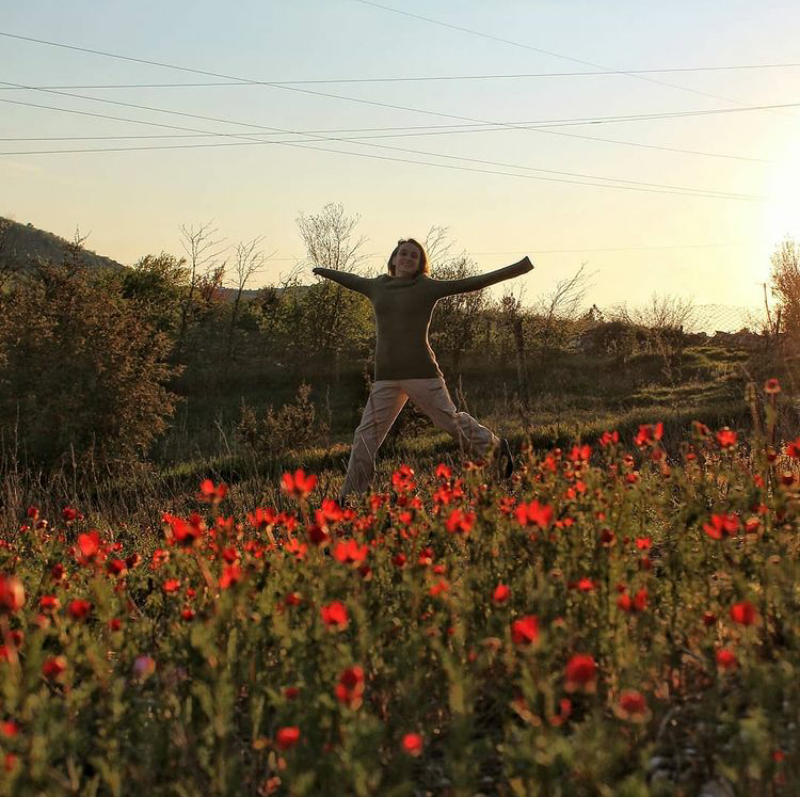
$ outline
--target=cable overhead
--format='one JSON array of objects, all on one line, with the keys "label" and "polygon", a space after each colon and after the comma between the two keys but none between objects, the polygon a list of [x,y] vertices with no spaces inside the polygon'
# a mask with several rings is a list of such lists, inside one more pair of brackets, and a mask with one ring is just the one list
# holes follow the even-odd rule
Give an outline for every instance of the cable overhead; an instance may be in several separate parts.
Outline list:
[{"label": "cable overhead", "polygon": [[[649,121],[655,118],[653,114],[618,116],[508,123],[481,123],[477,125],[399,126],[372,128],[305,130],[288,133],[285,135],[310,135],[338,133],[378,131],[425,131],[421,133],[396,134],[392,136],[378,136],[348,137],[348,141],[375,138],[403,138],[409,136],[451,135],[455,134],[493,132],[518,129],[536,129],[543,133],[554,135],[686,154],[698,156],[749,161],[763,163],[773,163],[769,160],[743,156],[713,153],[582,135],[560,131],[543,130],[548,127],[570,125],[596,125],[608,122],[615,123],[645,120]],[[181,113],[169,110],[76,94],[0,81],[0,90],[5,87],[45,92],[94,101],[123,105],[166,113]],[[722,109],[659,113],[658,120],[684,116],[763,110],[763,106],[736,109]],[[54,141],[96,139],[131,138],[148,138],[144,137],[3,137],[0,141]],[[211,117],[193,115],[204,120],[231,122]],[[201,133],[196,135],[200,136],[225,134],[211,134]],[[270,132],[280,132],[271,127]],[[155,136],[151,138],[167,138]]]},{"label": "cable overhead", "polygon": [[[242,146],[251,145],[273,144],[385,161],[430,166],[444,169],[514,177],[526,179],[612,189],[619,189],[652,193],[679,195],[683,197],[698,197],[714,199],[728,199],[754,201],[769,199],[756,196],[711,194],[700,191],[692,192],[610,184],[521,174],[517,173],[467,167],[394,157],[325,148],[285,141],[259,141],[250,141],[196,145],[182,145],[147,147],[104,148],[68,150],[2,152],[1,155],[64,154],[181,149]],[[91,113],[25,103],[30,106],[111,119],[116,119],[107,115],[96,115]],[[18,102],[0,99],[0,102]],[[141,122],[141,124],[161,124]]]},{"label": "cable overhead", "polygon": [[[141,139],[186,139],[215,137],[219,134],[151,134],[129,135],[75,136],[36,137],[0,137],[0,142],[86,141],[99,141]],[[541,132],[581,139],[666,151],[703,157],[729,159],[761,163],[775,163],[771,160],[753,157],[714,153],[603,138],[546,130]],[[351,136],[341,141],[359,141],[363,139],[404,138],[408,137],[453,135],[502,131],[508,129],[486,127],[470,130],[448,130],[440,131],[434,130],[411,133],[384,134],[367,136]],[[338,133],[356,129],[336,129],[327,131],[308,131],[308,133]],[[395,130],[393,127],[385,130]]]},{"label": "cable overhead", "polygon": [[[381,145],[371,142],[360,142],[370,147],[430,157],[484,164],[512,169],[521,169],[546,173],[552,175],[560,175],[628,184],[628,188],[637,187],[647,187],[653,189],[668,189],[673,191],[699,193],[705,196],[714,196],[732,199],[765,199],[759,196],[740,193],[721,192],[694,187],[684,187],[600,176],[510,164],[466,157],[461,157],[425,151]],[[37,90],[48,93],[122,106],[207,120],[229,124],[245,125],[273,132],[293,133],[297,132],[251,123],[243,123],[230,120],[199,115],[99,98],[94,98],[52,90]],[[234,134],[218,134],[222,136],[228,136],[253,141],[250,136]],[[312,141],[316,140],[329,141],[344,141],[334,137],[315,137]],[[117,150],[156,149],[157,148],[112,148]],[[19,104],[19,102],[0,98],[0,102]],[[57,151],[38,151],[39,154],[52,153]],[[175,149],[181,146],[173,146],[158,149]],[[184,129],[197,133],[197,129]],[[51,107],[51,110],[66,110]],[[0,82],[7,86],[9,82]],[[286,142],[276,142],[282,144],[289,144]],[[87,148],[82,152],[90,152]],[[30,155],[37,151],[29,151]],[[94,153],[99,149],[92,149]]]},{"label": "cable overhead", "polygon": [[[89,52],[117,59],[139,63],[147,63],[175,70],[207,75],[211,77],[218,77],[234,80],[240,80],[261,85],[273,85],[266,82],[256,81],[252,81],[248,79],[242,79],[237,76],[233,76],[169,64],[162,62],[158,62],[115,54],[68,45],[14,35],[0,31],[0,35],[50,45],[86,52]],[[347,98],[341,95],[337,95],[305,89],[300,89],[296,87],[283,87],[276,87],[285,90],[340,99],[346,99],[355,102],[363,103],[380,106],[398,108],[404,108],[374,101],[368,101],[356,98]],[[405,108],[404,110],[410,110],[416,113],[422,113],[453,118],[476,123],[487,124],[491,124],[492,121],[483,120],[458,116],[441,112],[430,112],[418,109]],[[764,199],[754,196],[750,196],[732,193],[727,195],[717,192],[702,190],[697,190],[699,196],[714,196],[721,197],[726,196],[730,199]],[[665,191],[662,189],[646,189],[643,187],[626,187],[633,189],[651,191]],[[368,145],[372,147],[382,147],[385,149],[393,149],[386,146],[377,145],[373,143]],[[306,147],[313,149],[310,145],[295,145],[293,146]],[[527,176],[539,179],[546,179],[539,176]],[[88,98],[97,102],[99,98]],[[115,102],[124,105],[118,101],[106,101],[109,102]],[[257,126],[253,125],[253,127],[261,127],[262,129],[266,126]],[[317,137],[325,141],[325,137]],[[63,94],[60,92],[52,92],[58,94]],[[2,102],[15,102],[5,100]],[[438,165],[443,167],[449,165]],[[196,117],[199,115],[191,115]]]},{"label": "cable overhead", "polygon": [[[12,34],[0,30],[0,35],[25,41],[73,50],[136,63],[142,63],[194,74],[199,74],[232,80],[252,85],[267,86],[284,90],[378,107],[387,108],[487,125],[497,125],[514,129],[527,129],[536,130],[539,126],[530,126],[524,127],[441,112],[427,110],[336,94],[282,85],[271,82],[238,77],[161,62],[116,54],[103,51]],[[739,109],[721,109],[721,110],[681,112],[670,112],[670,116],[697,115],[708,113],[724,113],[737,111]],[[610,118],[603,122],[616,121],[626,121],[632,119],[656,119],[666,114],[626,116]],[[780,104],[776,105],[748,106],[747,110],[768,110],[794,107],[799,104]],[[551,123],[560,126],[564,124],[587,124],[587,121],[565,122],[557,122]]]},{"label": "cable overhead", "polygon": [[[575,77],[600,77],[605,76],[725,71],[794,68],[800,67],[799,63],[731,65],[633,70],[607,70],[586,72],[486,74],[470,75],[405,76],[374,78],[335,78],[270,81],[276,85],[317,85],[351,83],[391,83],[482,80],[566,78]],[[242,81],[215,81],[217,82],[88,84],[50,85],[36,87],[48,89],[113,89],[164,88],[194,88],[242,86]],[[7,87],[3,91],[12,90]]]},{"label": "cable overhead", "polygon": [[[608,74],[616,74],[628,76],[635,79],[707,97],[724,100],[737,105],[747,105],[740,101],[720,95],[702,91],[648,77],[634,72],[622,70],[611,70],[605,65],[564,55],[556,52],[478,31],[398,9],[378,3],[373,0],[353,0],[353,2],[424,21],[433,24],[532,51],[586,66],[608,71]],[[790,115],[794,119],[798,118],[794,115]]]}]

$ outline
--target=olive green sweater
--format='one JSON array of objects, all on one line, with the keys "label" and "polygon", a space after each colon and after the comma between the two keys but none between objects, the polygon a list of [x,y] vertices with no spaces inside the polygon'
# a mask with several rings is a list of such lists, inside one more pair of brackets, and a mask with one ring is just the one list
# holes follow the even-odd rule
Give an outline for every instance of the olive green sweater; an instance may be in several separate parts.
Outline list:
[{"label": "olive green sweater", "polygon": [[434,307],[439,299],[456,294],[479,290],[499,282],[527,273],[533,266],[521,262],[481,275],[455,280],[435,280],[424,274],[411,278],[396,278],[386,273],[374,278],[366,278],[350,273],[317,267],[315,273],[368,296],[374,309],[377,333],[375,367],[375,381],[443,377],[428,339],[428,331]]}]

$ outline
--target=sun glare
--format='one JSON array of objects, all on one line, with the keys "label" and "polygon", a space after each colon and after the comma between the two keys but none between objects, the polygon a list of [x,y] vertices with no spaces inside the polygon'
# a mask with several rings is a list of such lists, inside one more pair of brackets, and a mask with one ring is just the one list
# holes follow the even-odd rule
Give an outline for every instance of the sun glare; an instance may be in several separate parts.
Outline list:
[{"label": "sun glare", "polygon": [[771,199],[767,204],[765,216],[766,231],[771,241],[776,243],[788,237],[800,240],[800,139],[789,140],[773,162],[768,183],[768,193]]}]

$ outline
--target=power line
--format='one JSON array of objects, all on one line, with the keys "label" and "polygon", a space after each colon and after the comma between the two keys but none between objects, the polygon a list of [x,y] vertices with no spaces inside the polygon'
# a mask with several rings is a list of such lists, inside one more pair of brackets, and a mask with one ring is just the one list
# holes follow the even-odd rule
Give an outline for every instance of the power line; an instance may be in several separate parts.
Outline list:
[{"label": "power line", "polygon": [[[367,146],[412,154],[506,167],[512,169],[522,169],[543,172],[553,175],[562,175],[629,184],[629,186],[614,186],[610,184],[600,184],[558,180],[564,182],[615,188],[640,189],[644,191],[667,190],[667,193],[741,200],[764,200],[760,196],[737,193],[729,193],[690,187],[684,187],[545,169],[429,152],[364,142]],[[294,142],[254,140],[247,135],[219,133],[218,136],[241,138],[246,142],[197,145],[170,145],[147,147],[107,148],[85,148],[81,149],[2,152],[1,155],[64,154],[200,148],[230,146],[245,144],[278,144],[302,147],[307,145]],[[194,129],[160,123],[154,123],[38,104],[27,103],[0,98],[1,102],[102,118],[148,125],[155,125],[178,130],[199,132]],[[297,133],[250,123],[241,123],[233,121],[109,100],[92,98],[84,98],[117,105],[233,124],[242,124],[283,133]],[[316,137],[310,141],[347,141],[328,137]],[[517,177],[526,177],[544,180],[557,180],[540,176],[513,175]],[[428,162],[410,161],[431,166],[447,167],[452,165],[439,165]],[[50,93],[69,96],[74,94],[46,90]],[[490,174],[512,175],[512,173],[491,172]],[[344,154],[367,156],[362,153],[348,153]],[[408,161],[402,159],[387,160]],[[344,151],[329,150],[340,153]]]},{"label": "power line", "polygon": [[[749,244],[745,242],[731,242],[729,243],[716,243],[654,246],[588,248],[543,250],[529,247],[521,248],[511,251],[493,251],[485,252],[465,251],[464,255],[471,257],[476,256],[519,255],[519,253],[529,253],[537,256],[555,254],[566,254],[599,252],[627,252],[656,251],[680,249],[699,249],[733,247],[745,247]],[[272,261],[302,261],[307,257],[272,257]]]},{"label": "power line", "polygon": [[[713,190],[698,189],[689,187],[676,187],[660,184],[656,184],[613,178],[537,168],[493,162],[465,157],[459,157],[404,148],[398,148],[367,142],[363,142],[369,147],[392,150],[414,154],[467,161],[476,161],[482,163],[488,163],[518,169],[532,169],[553,174],[565,174],[580,177],[587,177],[593,180],[602,180],[650,186],[660,188],[677,188],[690,191],[698,191],[713,194],[729,195],[739,193],[720,193]],[[308,135],[308,131],[289,131],[270,126],[266,126],[255,123],[243,123],[226,119],[175,111],[174,110],[117,101],[104,98],[99,98],[67,92],[37,89],[37,91],[103,103],[180,116],[228,124],[238,124],[284,134]],[[348,141],[341,137],[323,137],[312,134],[314,140],[320,139],[324,141]],[[228,134],[220,133],[219,136],[228,136],[252,140],[251,136],[235,134]],[[563,120],[555,121],[559,124],[570,124],[575,121],[584,124],[588,121],[584,120]],[[14,101],[0,98],[0,102],[36,106],[36,104],[26,104],[19,101]],[[706,111],[698,111],[696,112],[669,112],[678,115],[710,113]],[[534,129],[541,125],[550,125],[552,122],[540,122],[522,129]],[[734,111],[739,112],[745,109],[720,109],[718,113],[725,113]],[[26,151],[32,154],[39,153],[52,153],[56,151]],[[20,86],[9,82],[0,81],[1,85]],[[606,118],[602,121],[621,119],[619,116]],[[180,128],[198,133],[208,133],[194,129]],[[593,118],[590,124],[595,124],[603,119]],[[67,110],[44,106],[52,110]],[[122,121],[131,121],[126,118]],[[80,152],[76,149],[71,152]],[[176,126],[163,126],[173,128]],[[638,118],[644,115],[637,115]],[[153,123],[160,126],[160,123]]]},{"label": "power line", "polygon": [[590,66],[602,70],[608,70],[610,74],[616,74],[628,76],[632,78],[707,97],[725,100],[736,105],[745,105],[741,101],[675,84],[651,78],[639,73],[621,70],[610,70],[607,66],[561,54],[556,52],[478,31],[398,9],[378,3],[373,0],[353,0],[353,2],[416,19],[476,36],[532,51],[586,66]]},{"label": "power line", "polygon": [[516,255],[523,252],[535,253],[535,255],[584,253],[593,252],[622,252],[655,251],[678,249],[698,249],[724,247],[737,247],[748,246],[747,242],[734,242],[730,243],[716,243],[658,246],[595,248],[561,249],[557,250],[520,249],[512,251],[471,252],[467,255]]},{"label": "power line", "polygon": [[[476,123],[483,125],[497,125],[514,129],[535,129],[541,126],[520,127],[507,123],[500,123],[452,114],[399,105],[294,87],[267,81],[256,80],[150,60],[127,56],[61,43],[27,37],[0,31],[1,36],[98,55],[111,58],[197,74],[228,79],[250,85],[264,86],[361,104]],[[636,115],[625,115],[607,118],[603,122],[629,121],[633,119],[656,119],[661,118],[735,112],[740,109],[713,109],[705,111],[671,112],[660,114]],[[742,106],[742,110],[772,110],[795,107],[799,104],[779,104],[755,106],[747,106],[737,101],[737,105]],[[553,121],[549,124],[560,126],[570,124],[596,124],[594,118],[583,120]],[[366,2],[366,0],[355,0],[355,2]],[[85,98],[99,101],[99,98]],[[725,98],[717,98],[732,102]],[[22,85],[10,84],[17,87]]]},{"label": "power line", "polygon": [[[772,64],[721,65],[717,66],[668,68],[637,70],[610,70],[552,73],[528,73],[419,76],[403,76],[372,78],[336,78],[269,81],[275,85],[317,85],[351,83],[389,83],[521,79],[536,78],[534,79],[654,74],[733,71],[749,70],[795,68],[800,67],[800,63],[778,63]],[[36,88],[57,89],[108,89],[171,88],[197,88],[243,86],[242,81],[218,81],[214,82],[151,83],[78,84],[41,86]],[[13,90],[7,87],[4,91]]]},{"label": "power line", "polygon": [[[375,128],[325,129],[299,131],[294,135],[306,135],[368,132],[372,131],[393,132],[370,136],[347,137],[348,142],[364,139],[452,135],[476,133],[497,132],[534,126],[543,133],[581,139],[705,157],[748,161],[758,163],[773,163],[772,160],[746,156],[716,153],[597,137],[549,130],[543,126],[553,123],[545,122],[516,122],[507,124],[514,126],[488,124],[472,125],[406,126],[394,126]],[[199,138],[224,134],[199,133],[197,134],[165,135],[67,136],[61,137],[0,137],[0,141],[13,142],[118,140],[133,139]],[[580,124],[599,124],[609,119],[616,122],[629,121],[638,121],[634,116],[626,119],[598,117]],[[725,113],[730,111],[763,110],[759,107],[747,109],[719,109],[714,113]],[[38,87],[30,87],[37,90],[48,91]],[[10,88],[27,88],[20,85]],[[399,133],[399,131],[412,131],[408,133]],[[697,113],[708,114],[706,110]],[[668,112],[683,114],[687,112]]]},{"label": "power line", "polygon": [[[125,56],[68,45],[14,35],[0,31],[0,35],[34,42],[102,55],[107,57],[140,63],[146,63],[172,69],[211,76],[257,83],[246,79],[240,79],[236,76],[225,75],[206,71],[142,59]],[[335,95],[294,87],[276,87],[287,90],[341,99],[346,99],[361,103],[366,103],[372,105],[386,106],[389,104],[378,103],[374,101],[367,101],[359,99],[349,98],[345,98],[340,95]],[[419,113],[433,114],[475,123],[486,123],[491,121],[464,117],[460,117],[456,115],[446,114],[442,112],[428,112],[418,109],[405,108],[404,110],[409,110]],[[712,191],[707,191],[705,196],[723,196],[723,193],[716,193]],[[736,195],[730,194],[729,199],[752,199]],[[381,147],[385,149],[395,149],[373,143],[368,145],[372,147]],[[131,105],[112,101],[103,101],[124,105]],[[272,85],[265,82],[256,82],[260,85]],[[98,102],[99,98],[88,98]],[[259,127],[264,128],[267,126],[257,126],[253,125],[253,127]],[[16,102],[6,100],[3,102]],[[187,115],[197,117],[199,115]],[[403,108],[395,106],[388,107]],[[167,112],[170,113],[179,113],[177,112]],[[305,146],[303,145],[293,145],[296,146]],[[322,137],[318,137],[324,140],[326,140]],[[700,193],[705,190],[699,190]],[[231,124],[230,121],[225,121]]]}]

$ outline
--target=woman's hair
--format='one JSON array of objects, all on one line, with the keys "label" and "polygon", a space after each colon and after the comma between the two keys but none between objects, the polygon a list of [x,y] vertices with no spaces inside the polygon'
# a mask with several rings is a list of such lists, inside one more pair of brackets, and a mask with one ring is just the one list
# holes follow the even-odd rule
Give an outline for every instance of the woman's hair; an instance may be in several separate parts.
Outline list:
[{"label": "woman's hair", "polygon": [[388,271],[393,277],[395,274],[395,267],[393,261],[400,247],[404,244],[410,243],[416,246],[420,252],[420,262],[418,270],[415,276],[421,274],[429,275],[429,263],[427,254],[423,245],[413,238],[399,240],[397,245],[391,254],[388,260]]}]

